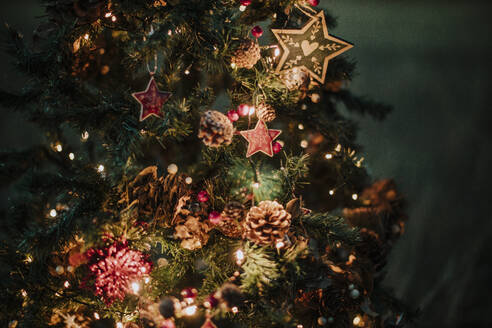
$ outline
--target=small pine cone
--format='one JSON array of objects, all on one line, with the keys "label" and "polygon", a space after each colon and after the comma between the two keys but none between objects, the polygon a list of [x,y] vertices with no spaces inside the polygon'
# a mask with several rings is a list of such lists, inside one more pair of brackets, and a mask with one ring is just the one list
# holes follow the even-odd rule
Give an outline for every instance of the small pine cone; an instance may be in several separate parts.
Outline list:
[{"label": "small pine cone", "polygon": [[242,41],[240,46],[235,52],[231,60],[231,64],[233,64],[238,68],[246,68],[251,69],[258,61],[261,57],[260,47],[259,47],[258,43],[250,39],[245,39],[247,40]]},{"label": "small pine cone", "polygon": [[241,238],[243,231],[242,221],[243,221],[245,214],[245,208],[240,202],[233,201],[227,204],[222,213],[223,220],[219,223],[218,228],[223,234],[231,238]]},{"label": "small pine cone", "polygon": [[228,117],[221,113],[217,111],[212,110],[204,113],[201,119],[200,124],[200,128],[198,138],[202,140],[204,144],[210,147],[219,147],[223,145],[227,145],[231,144],[234,133],[234,128],[231,122]]},{"label": "small pine cone", "polygon": [[265,122],[269,122],[273,121],[276,117],[276,112],[274,108],[270,105],[265,103],[261,103],[256,106],[256,114],[258,118],[259,119]]},{"label": "small pine cone", "polygon": [[283,71],[280,76],[281,79],[289,90],[298,90],[305,91],[308,89],[311,79],[309,74],[306,70],[301,68],[296,67],[289,70]]},{"label": "small pine cone", "polygon": [[245,231],[244,236],[251,241],[261,245],[274,245],[278,242],[283,240],[289,229],[291,222],[291,215],[285,210],[283,206],[275,201],[261,201],[258,206],[255,206],[250,209],[246,217],[244,224]]},{"label": "small pine cone", "polygon": [[184,196],[179,199],[172,223],[175,224],[175,230],[174,237],[180,239],[182,247],[189,250],[195,250],[200,248],[207,244],[209,238],[208,234],[212,228],[212,226],[206,215],[204,209],[198,209],[198,211],[194,211],[194,205],[189,196]]}]

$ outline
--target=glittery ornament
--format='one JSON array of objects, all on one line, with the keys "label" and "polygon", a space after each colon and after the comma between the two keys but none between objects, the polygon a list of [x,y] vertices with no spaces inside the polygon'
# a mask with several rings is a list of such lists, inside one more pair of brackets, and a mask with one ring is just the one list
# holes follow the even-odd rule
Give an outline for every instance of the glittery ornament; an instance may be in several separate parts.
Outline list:
[{"label": "glittery ornament", "polygon": [[150,273],[152,266],[151,262],[148,260],[148,256],[139,251],[130,249],[126,241],[121,242],[115,242],[111,245],[103,248],[94,248],[90,249],[85,253],[88,261],[89,274],[84,282],[84,285],[92,281],[95,295],[100,296],[108,306],[117,300],[123,300],[127,293],[131,293],[131,283],[142,279]]},{"label": "glittery ornament", "polygon": [[281,134],[281,130],[276,130],[268,129],[266,125],[263,121],[259,120],[253,130],[240,131],[240,133],[248,142],[248,148],[247,152],[246,157],[250,157],[258,152],[262,152],[268,156],[273,157],[273,149],[272,144],[275,139]]},{"label": "glittery ornament", "polygon": [[272,145],[272,147],[274,154],[278,154],[282,149],[283,148],[281,144],[282,143],[280,143],[276,141]]},{"label": "glittery ornament", "polygon": [[163,115],[161,112],[163,105],[168,101],[172,94],[168,92],[163,92],[158,89],[157,84],[153,76],[151,78],[145,91],[133,93],[132,96],[140,103],[141,107],[140,117],[140,121],[144,120],[150,116],[155,116],[163,119]]},{"label": "glittery ornament", "polygon": [[203,191],[200,191],[197,195],[198,200],[201,202],[207,202],[209,199],[209,195],[207,191],[205,190],[201,190]]},{"label": "glittery ornament", "polygon": [[204,113],[200,121],[200,127],[198,135],[198,138],[201,139],[204,144],[210,147],[219,147],[223,145],[230,145],[234,134],[234,128],[231,122],[227,116],[215,110],[211,110]]},{"label": "glittery ornament", "polygon": [[240,4],[244,6],[248,6],[250,5],[252,1],[250,0],[240,0]]},{"label": "glittery ornament", "polygon": [[318,6],[320,1],[318,0],[307,0],[307,3],[312,6],[314,6],[312,7]]},{"label": "glittery ornament", "polygon": [[248,116],[250,111],[250,107],[246,104],[242,104],[238,106],[238,110],[237,110],[240,116],[245,117],[243,116]]}]

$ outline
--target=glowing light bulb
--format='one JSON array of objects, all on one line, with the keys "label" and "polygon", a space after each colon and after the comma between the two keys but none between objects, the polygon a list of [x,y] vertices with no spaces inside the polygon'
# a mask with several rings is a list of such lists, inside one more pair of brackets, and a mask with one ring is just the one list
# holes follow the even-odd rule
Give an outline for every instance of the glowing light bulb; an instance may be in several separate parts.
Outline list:
[{"label": "glowing light bulb", "polygon": [[304,130],[304,128],[303,124],[299,124],[298,127],[299,130]]},{"label": "glowing light bulb", "polygon": [[51,209],[49,215],[54,218],[55,217],[57,216],[57,212],[56,209]]},{"label": "glowing light bulb", "polygon": [[172,30],[168,30],[168,35],[171,36],[172,34]]},{"label": "glowing light bulb", "polygon": [[68,157],[69,157],[70,160],[74,160],[75,158],[75,154],[73,153],[69,153]]},{"label": "glowing light bulb", "polygon": [[236,263],[239,265],[241,265],[243,262],[245,258],[244,252],[241,250],[237,250],[235,254],[236,259]]},{"label": "glowing light bulb", "polygon": [[243,12],[245,11],[247,7],[243,5],[242,4],[239,8],[240,11]]},{"label": "glowing light bulb", "polygon": [[97,169],[99,173],[100,173],[104,172],[105,168],[104,165],[100,164]]},{"label": "glowing light bulb", "polygon": [[148,284],[150,281],[150,277],[145,277],[144,280],[145,284]]},{"label": "glowing light bulb", "polygon": [[341,144],[338,144],[335,149],[336,152],[340,152],[342,148]]},{"label": "glowing light bulb", "polygon": [[280,49],[277,47],[275,47],[274,54],[275,57],[278,57],[280,54]]},{"label": "glowing light bulb", "polygon": [[64,283],[64,287],[66,288],[70,287],[70,285],[69,281],[65,281]]},{"label": "glowing light bulb", "polygon": [[55,150],[58,152],[62,152],[63,148],[61,144],[59,143],[58,142],[55,146]]},{"label": "glowing light bulb", "polygon": [[105,17],[108,18],[112,16],[112,14],[113,13],[109,12],[105,14]]},{"label": "glowing light bulb", "polygon": [[353,201],[354,200],[357,200],[358,199],[358,195],[354,193],[352,196]]},{"label": "glowing light bulb", "polygon": [[146,267],[141,267],[140,270],[142,273],[146,273]]},{"label": "glowing light bulb", "polygon": [[95,311],[93,315],[96,320],[99,320],[100,319],[100,315],[96,312]]},{"label": "glowing light bulb", "polygon": [[185,180],[186,184],[191,184],[193,180],[191,177],[187,177]]},{"label": "glowing light bulb", "polygon": [[297,328],[303,328],[303,326],[304,325],[301,324],[297,325]]},{"label": "glowing light bulb", "polygon": [[254,182],[253,184],[252,182],[252,186],[256,189],[258,189],[260,185],[258,182]]},{"label": "glowing light bulb", "polygon": [[140,290],[140,284],[136,282],[133,282],[131,285],[132,290],[134,294],[137,294]]},{"label": "glowing light bulb", "polygon": [[168,173],[171,174],[176,174],[178,171],[178,167],[177,165],[173,163],[174,164],[170,164],[167,168]]},{"label": "glowing light bulb", "polygon": [[282,241],[280,241],[276,243],[276,248],[279,249],[284,247],[285,245],[286,244]]},{"label": "glowing light bulb", "polygon": [[116,328],[124,328],[124,327],[122,322],[119,322],[116,324]]},{"label": "glowing light bulb", "polygon": [[113,21],[111,22],[116,22],[117,18],[116,16],[112,16],[111,20]]},{"label": "glowing light bulb", "polygon": [[360,315],[356,315],[358,316],[354,317],[353,321],[353,325],[358,326],[361,324],[362,320],[361,316]]},{"label": "glowing light bulb", "polygon": [[303,148],[307,148],[308,146],[308,141],[306,140],[302,140],[300,144],[301,147]]},{"label": "glowing light bulb", "polygon": [[87,32],[84,36],[85,41],[86,40],[89,40],[89,35]]},{"label": "glowing light bulb", "polygon": [[84,131],[81,136],[82,141],[87,141],[89,137],[89,135],[88,131]]},{"label": "glowing light bulb", "polygon": [[325,158],[328,160],[333,158],[333,155],[331,153],[327,153],[326,155],[325,153]]},{"label": "glowing light bulb", "polygon": [[231,68],[235,69],[236,68],[236,64],[235,63],[231,63]]},{"label": "glowing light bulb", "polygon": [[184,309],[184,311],[185,315],[190,316],[194,315],[195,314],[197,310],[197,306],[195,305],[191,305],[193,306],[189,306]]},{"label": "glowing light bulb", "polygon": [[190,73],[190,72],[187,68],[184,73],[186,74],[184,75],[189,75]]},{"label": "glowing light bulb", "polygon": [[21,291],[21,294],[24,298],[27,297],[27,293],[23,288]]},{"label": "glowing light bulb", "polygon": [[255,107],[254,106],[250,106],[249,109],[249,114],[250,116],[254,114],[255,112]]},{"label": "glowing light bulb", "polygon": [[235,314],[239,312],[238,307],[235,306],[231,308],[232,312]]},{"label": "glowing light bulb", "polygon": [[335,191],[334,190],[330,190],[329,193],[331,196],[334,195]]}]

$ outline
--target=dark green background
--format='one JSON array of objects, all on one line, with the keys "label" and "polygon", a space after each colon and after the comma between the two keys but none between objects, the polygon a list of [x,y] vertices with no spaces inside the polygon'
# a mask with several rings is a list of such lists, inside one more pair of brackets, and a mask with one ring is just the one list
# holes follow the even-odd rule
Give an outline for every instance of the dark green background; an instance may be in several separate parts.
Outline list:
[{"label": "dark green background", "polygon": [[[490,74],[492,65],[491,29],[490,16],[492,5],[489,1],[321,0],[323,6],[330,9],[339,19],[339,26],[330,32],[354,43],[356,47],[349,52],[350,57],[357,59],[359,75],[352,84],[352,90],[395,105],[395,110],[384,124],[361,118],[360,142],[365,146],[366,164],[375,177],[395,177],[402,191],[409,198],[411,219],[407,226],[407,233],[395,248],[388,269],[389,273],[387,283],[394,288],[397,294],[412,304],[422,308],[422,327],[491,327],[492,293],[492,250],[490,244],[492,237],[491,181],[489,167],[492,163],[491,100]],[[9,22],[23,31],[28,38],[43,10],[33,0],[2,1],[0,3],[0,20]],[[3,108],[0,132],[0,147],[22,147],[38,140],[34,127],[24,122],[19,115]],[[0,60],[1,72],[0,87],[21,87],[22,81],[8,66],[8,59],[1,55]],[[7,194],[2,192],[1,204],[5,207]]]}]

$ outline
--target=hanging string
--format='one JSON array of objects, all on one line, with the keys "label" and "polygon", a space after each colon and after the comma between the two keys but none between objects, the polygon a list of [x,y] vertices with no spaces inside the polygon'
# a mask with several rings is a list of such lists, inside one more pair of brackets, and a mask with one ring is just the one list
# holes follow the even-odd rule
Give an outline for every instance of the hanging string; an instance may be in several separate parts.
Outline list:
[{"label": "hanging string", "polygon": [[157,53],[155,53],[154,58],[154,65],[153,70],[151,70],[149,61],[147,61],[147,67],[148,71],[151,76],[155,75],[158,69],[158,58]]}]

